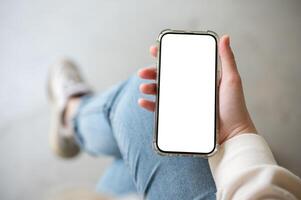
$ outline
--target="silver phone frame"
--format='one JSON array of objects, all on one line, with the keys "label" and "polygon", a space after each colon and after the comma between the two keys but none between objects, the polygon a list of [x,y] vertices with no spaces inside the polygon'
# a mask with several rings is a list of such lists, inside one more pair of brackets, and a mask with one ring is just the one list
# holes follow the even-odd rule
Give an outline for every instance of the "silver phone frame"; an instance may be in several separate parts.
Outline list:
[{"label": "silver phone frame", "polygon": [[[157,45],[158,49],[156,65],[157,69],[157,74],[156,81],[158,88],[156,98],[156,106],[154,114],[154,120],[153,143],[153,147],[156,152],[160,155],[165,156],[180,156],[199,157],[203,157],[207,158],[213,155],[218,151],[219,145],[218,141],[219,137],[219,91],[219,87],[221,76],[221,69],[220,60],[218,52],[218,44],[219,38],[217,34],[215,32],[207,30],[208,31],[198,31],[178,30],[166,29],[162,31],[161,31],[157,39]],[[161,45],[161,40],[163,36],[168,33],[185,34],[208,35],[215,37],[216,43],[216,81],[215,86],[216,84],[215,95],[215,148],[209,153],[184,152],[168,152],[160,150],[158,146],[157,140],[158,130],[158,110],[159,94],[158,96],[159,91],[160,61],[161,55],[160,51]]]}]

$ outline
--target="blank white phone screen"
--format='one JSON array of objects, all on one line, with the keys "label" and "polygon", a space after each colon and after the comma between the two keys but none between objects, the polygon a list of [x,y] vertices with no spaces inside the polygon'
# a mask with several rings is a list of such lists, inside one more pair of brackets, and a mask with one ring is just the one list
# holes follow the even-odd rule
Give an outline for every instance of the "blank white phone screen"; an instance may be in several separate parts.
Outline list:
[{"label": "blank white phone screen", "polygon": [[216,53],[217,43],[215,38],[209,35],[165,33],[161,38],[159,64],[159,89],[157,113],[157,146],[161,151],[183,153],[198,153],[207,154],[212,152],[215,147],[215,110],[216,70]]}]

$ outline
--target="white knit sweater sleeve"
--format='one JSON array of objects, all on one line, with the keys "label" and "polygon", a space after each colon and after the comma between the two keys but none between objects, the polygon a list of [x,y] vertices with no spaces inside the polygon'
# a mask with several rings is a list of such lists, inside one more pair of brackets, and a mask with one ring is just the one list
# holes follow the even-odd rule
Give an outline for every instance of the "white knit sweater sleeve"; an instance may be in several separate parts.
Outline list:
[{"label": "white knit sweater sleeve", "polygon": [[269,147],[263,138],[263,137],[256,134],[243,134],[226,141],[215,155],[209,158],[209,163],[217,188],[217,200],[226,200],[273,199],[281,199],[290,200],[301,199],[301,179],[286,169],[278,166]]}]

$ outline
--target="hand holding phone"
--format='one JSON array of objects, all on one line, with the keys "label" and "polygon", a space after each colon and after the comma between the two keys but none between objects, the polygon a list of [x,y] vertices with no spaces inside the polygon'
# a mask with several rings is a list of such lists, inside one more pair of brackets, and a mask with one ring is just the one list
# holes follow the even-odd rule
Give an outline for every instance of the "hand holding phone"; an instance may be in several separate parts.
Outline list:
[{"label": "hand holding phone", "polygon": [[[239,134],[246,133],[256,133],[256,130],[250,117],[247,109],[245,104],[241,80],[235,63],[234,56],[229,44],[230,44],[229,37],[224,35],[220,40],[218,46],[222,67],[222,76],[220,81],[219,92],[219,112],[218,116],[219,120],[219,139],[218,143],[221,144],[225,141]],[[150,68],[146,68],[139,71],[139,75],[141,78],[155,80],[157,73],[157,67],[152,67]],[[157,85],[153,83],[154,84],[141,84],[140,89],[143,93],[157,95]],[[150,101],[145,99],[139,99],[139,105],[151,111],[155,111],[155,102]],[[150,49],[152,55],[156,58],[158,50],[157,46],[152,46]],[[182,92],[178,90],[179,94]]]}]

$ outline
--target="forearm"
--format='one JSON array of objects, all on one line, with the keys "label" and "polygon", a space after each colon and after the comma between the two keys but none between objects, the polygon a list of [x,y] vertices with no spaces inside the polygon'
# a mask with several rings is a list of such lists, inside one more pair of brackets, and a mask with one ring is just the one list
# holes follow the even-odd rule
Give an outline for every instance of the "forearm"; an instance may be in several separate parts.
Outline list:
[{"label": "forearm", "polygon": [[210,167],[217,187],[217,199],[261,199],[265,198],[282,199],[301,199],[301,182],[300,178],[283,168],[278,166],[267,144],[261,136],[254,134],[242,134],[231,139],[225,142],[214,156],[209,158]]}]

